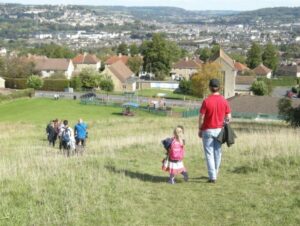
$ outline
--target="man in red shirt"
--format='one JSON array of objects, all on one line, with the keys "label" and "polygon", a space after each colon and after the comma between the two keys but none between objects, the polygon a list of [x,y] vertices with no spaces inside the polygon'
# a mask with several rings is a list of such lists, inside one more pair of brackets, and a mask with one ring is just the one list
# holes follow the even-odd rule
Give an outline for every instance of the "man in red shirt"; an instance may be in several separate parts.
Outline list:
[{"label": "man in red shirt", "polygon": [[231,117],[231,111],[228,103],[226,99],[219,93],[220,87],[220,82],[216,79],[212,79],[209,83],[209,88],[212,94],[206,98],[203,102],[200,110],[199,123],[199,137],[202,138],[203,144],[206,160],[208,170],[208,174],[209,178],[208,182],[215,183],[217,178],[218,173],[221,161],[222,150],[221,149],[221,143],[216,139],[225,123],[228,123]]}]

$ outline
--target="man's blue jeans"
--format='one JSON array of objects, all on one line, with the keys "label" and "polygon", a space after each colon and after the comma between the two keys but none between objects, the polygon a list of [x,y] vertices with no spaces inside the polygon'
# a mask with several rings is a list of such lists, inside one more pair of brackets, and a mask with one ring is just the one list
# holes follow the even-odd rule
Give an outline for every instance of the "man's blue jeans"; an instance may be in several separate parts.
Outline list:
[{"label": "man's blue jeans", "polygon": [[221,161],[222,152],[221,148],[221,144],[216,138],[219,134],[221,130],[221,128],[217,128],[219,129],[208,129],[203,131],[202,134],[203,145],[207,164],[208,174],[210,180],[216,180]]}]

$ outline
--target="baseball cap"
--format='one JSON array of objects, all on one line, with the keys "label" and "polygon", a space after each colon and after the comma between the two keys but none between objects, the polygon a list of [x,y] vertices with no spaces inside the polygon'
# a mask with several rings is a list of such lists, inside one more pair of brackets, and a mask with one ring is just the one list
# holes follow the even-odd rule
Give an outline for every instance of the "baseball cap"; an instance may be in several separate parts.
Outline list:
[{"label": "baseball cap", "polygon": [[209,83],[209,86],[212,87],[220,87],[220,83],[218,79],[211,79]]}]

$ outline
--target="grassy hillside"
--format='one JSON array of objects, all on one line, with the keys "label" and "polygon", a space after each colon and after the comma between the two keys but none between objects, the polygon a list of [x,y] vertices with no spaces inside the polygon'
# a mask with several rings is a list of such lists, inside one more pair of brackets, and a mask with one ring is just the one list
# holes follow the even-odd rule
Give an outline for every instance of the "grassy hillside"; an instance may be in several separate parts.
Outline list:
[{"label": "grassy hillside", "polygon": [[[300,225],[300,219],[300,170],[299,131],[286,128],[282,125],[270,125],[246,123],[233,123],[238,135],[237,143],[231,149],[225,147],[219,180],[215,184],[207,184],[207,174],[201,144],[196,134],[197,128],[196,118],[190,119],[174,119],[141,114],[132,118],[125,118],[115,113],[120,111],[116,108],[104,108],[93,106],[84,106],[72,101],[32,100],[19,100],[17,101],[0,104],[0,141],[1,145],[0,152],[0,225],[265,225]],[[46,122],[53,117],[69,118],[73,124],[80,115],[87,120],[90,127],[88,144],[86,154],[81,157],[66,158],[55,148],[48,147],[44,132]],[[175,185],[166,184],[167,175],[160,170],[161,160],[165,155],[160,141],[171,134],[173,127],[180,123],[186,127],[186,157],[184,161],[190,175],[190,181],[186,183],[179,176]]]}]

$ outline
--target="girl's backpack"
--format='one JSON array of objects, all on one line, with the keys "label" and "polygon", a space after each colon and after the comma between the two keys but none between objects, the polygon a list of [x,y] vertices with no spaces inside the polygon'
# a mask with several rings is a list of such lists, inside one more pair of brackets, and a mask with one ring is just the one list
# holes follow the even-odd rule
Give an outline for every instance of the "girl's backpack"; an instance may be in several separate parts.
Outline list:
[{"label": "girl's backpack", "polygon": [[184,145],[180,143],[180,142],[175,139],[173,139],[170,149],[169,154],[170,160],[173,160],[178,161],[183,159],[184,155]]}]

